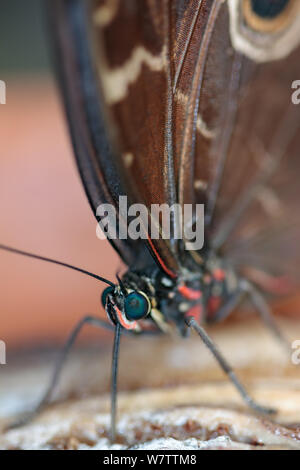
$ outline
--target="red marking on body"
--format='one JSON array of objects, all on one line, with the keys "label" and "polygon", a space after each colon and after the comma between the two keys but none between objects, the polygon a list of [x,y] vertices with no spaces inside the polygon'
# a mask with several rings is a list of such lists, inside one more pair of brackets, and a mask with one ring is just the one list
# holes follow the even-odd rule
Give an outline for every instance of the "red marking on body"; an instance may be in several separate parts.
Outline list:
[{"label": "red marking on body", "polygon": [[159,255],[153,244],[151,239],[150,238],[148,234],[148,241],[159,263],[163,269],[170,277],[175,278],[178,276],[172,271],[168,269],[163,261]]},{"label": "red marking on body", "polygon": [[209,316],[210,315],[213,315],[219,309],[221,305],[221,297],[217,296],[213,296],[209,298],[207,307]]},{"label": "red marking on body", "polygon": [[183,285],[178,287],[178,290],[183,297],[189,300],[196,300],[200,299],[202,295],[201,291],[192,289],[187,287],[186,285]]},{"label": "red marking on body", "polygon": [[201,323],[202,318],[203,314],[203,310],[202,305],[198,304],[189,309],[186,313],[184,317],[189,318],[193,317],[199,323]]},{"label": "red marking on body", "polygon": [[225,278],[225,273],[222,269],[218,268],[213,271],[213,276],[215,280],[219,281],[223,281]]}]

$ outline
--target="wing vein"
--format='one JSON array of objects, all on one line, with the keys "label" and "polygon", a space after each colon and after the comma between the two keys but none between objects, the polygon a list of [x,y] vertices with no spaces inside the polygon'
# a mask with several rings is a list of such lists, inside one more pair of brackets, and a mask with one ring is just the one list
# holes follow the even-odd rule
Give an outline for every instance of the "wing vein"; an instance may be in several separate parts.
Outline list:
[{"label": "wing vein", "polygon": [[197,120],[200,96],[206,60],[210,42],[218,14],[223,3],[223,0],[214,0],[211,8],[199,50],[192,83],[191,91],[188,102],[186,114],[182,141],[181,145],[178,190],[179,203],[183,204],[184,195],[185,189],[188,183],[191,183],[190,178],[191,177],[190,170],[193,166],[190,160],[192,159],[192,153],[194,149],[195,141],[196,124]]}]

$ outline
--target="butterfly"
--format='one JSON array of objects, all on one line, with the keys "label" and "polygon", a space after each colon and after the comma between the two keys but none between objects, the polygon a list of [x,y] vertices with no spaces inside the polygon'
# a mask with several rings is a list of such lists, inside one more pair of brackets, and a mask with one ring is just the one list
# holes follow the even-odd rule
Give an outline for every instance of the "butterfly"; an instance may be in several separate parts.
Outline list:
[{"label": "butterfly", "polygon": [[[103,219],[97,210],[102,203],[109,204],[117,210],[118,230],[127,223],[119,205],[120,196],[126,196],[131,204],[142,204],[148,209],[143,231],[146,236],[136,239],[107,236],[128,269],[113,282],[76,267],[0,245],[4,249],[60,264],[80,271],[108,284],[101,296],[110,324],[96,317],[86,317],[76,326],[65,347],[49,387],[38,408],[45,406],[58,379],[64,359],[83,325],[88,323],[115,330],[112,367],[111,441],[116,439],[116,403],[118,355],[121,334],[134,335],[168,333],[174,329],[186,337],[193,328],[213,354],[247,404],[256,411],[270,413],[275,411],[254,402],[202,325],[223,320],[245,301],[251,304],[266,324],[281,341],[285,341],[272,317],[270,302],[275,296],[291,294],[299,281],[300,252],[298,245],[300,230],[298,207],[300,193],[299,176],[300,108],[292,102],[293,82],[300,77],[300,4],[295,0],[97,0],[86,2],[76,0],[54,0],[48,3],[59,79],[78,168],[92,209],[102,229]],[[178,206],[204,204],[204,246],[200,249],[187,249],[187,240],[172,236],[184,224],[176,212],[170,215],[170,238],[164,237],[160,217],[152,217],[151,206]],[[146,222],[153,219],[161,237],[152,237]],[[195,221],[193,214],[187,224],[193,228]]]}]

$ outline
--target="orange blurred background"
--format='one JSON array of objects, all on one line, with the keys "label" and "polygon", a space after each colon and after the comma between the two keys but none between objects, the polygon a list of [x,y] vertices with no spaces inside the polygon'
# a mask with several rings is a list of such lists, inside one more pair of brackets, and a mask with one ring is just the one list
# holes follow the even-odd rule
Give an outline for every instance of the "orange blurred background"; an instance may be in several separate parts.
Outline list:
[{"label": "orange blurred background", "polygon": [[[0,0],[0,79],[6,82],[6,104],[0,104],[0,243],[5,244],[70,263],[112,279],[120,263],[109,243],[96,238],[96,221],[88,204],[75,164],[67,127],[50,59],[51,48],[43,5],[40,0],[28,0],[24,3],[17,0]],[[100,296],[105,285],[93,279],[59,266],[0,251],[0,339],[6,342],[8,351],[19,346],[32,346],[63,341],[76,322],[86,313],[106,315],[100,304]],[[87,334],[91,334],[92,328],[86,327]]]},{"label": "orange blurred background", "polygon": [[[112,279],[119,265],[118,259],[108,242],[96,239],[96,222],[88,204],[75,164],[66,125],[57,90],[52,80],[47,77],[27,77],[6,80],[8,102],[0,107],[0,242],[70,263]],[[1,287],[0,304],[0,336],[10,347],[32,342],[50,341],[65,338],[71,328],[85,313],[104,314],[100,301],[100,294],[105,285],[81,274],[47,263],[0,251],[0,283]]]}]

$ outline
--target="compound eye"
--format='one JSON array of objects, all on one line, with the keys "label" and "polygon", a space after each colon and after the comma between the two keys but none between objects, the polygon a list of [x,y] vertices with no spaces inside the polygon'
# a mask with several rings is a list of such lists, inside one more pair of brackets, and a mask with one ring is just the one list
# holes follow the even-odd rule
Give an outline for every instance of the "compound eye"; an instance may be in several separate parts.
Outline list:
[{"label": "compound eye", "polygon": [[150,299],[142,292],[138,292],[134,291],[127,295],[124,302],[125,316],[130,320],[138,320],[143,318],[148,315],[151,309]]},{"label": "compound eye", "polygon": [[106,288],[105,289],[102,293],[101,297],[101,301],[104,308],[105,308],[108,295],[111,294],[113,294],[114,290],[114,287],[110,287],[110,286]]}]

